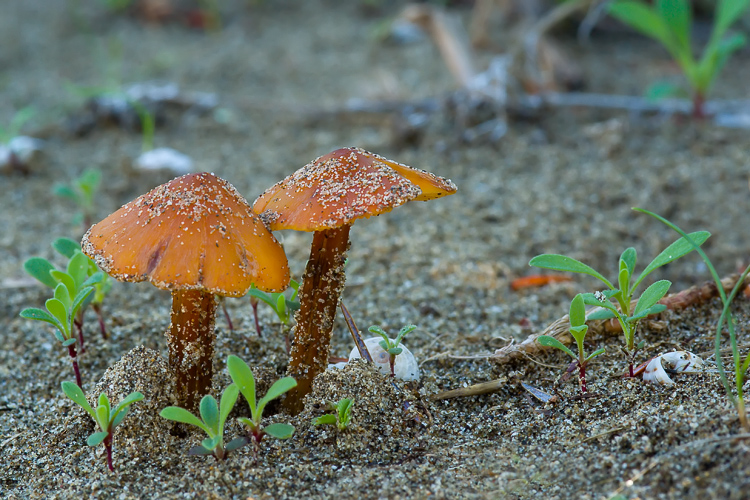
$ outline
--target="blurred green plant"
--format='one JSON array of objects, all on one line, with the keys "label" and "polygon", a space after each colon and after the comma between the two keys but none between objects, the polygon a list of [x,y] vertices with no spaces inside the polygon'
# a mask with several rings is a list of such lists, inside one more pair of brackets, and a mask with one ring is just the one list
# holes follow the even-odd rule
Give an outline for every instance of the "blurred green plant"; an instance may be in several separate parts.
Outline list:
[{"label": "blurred green plant", "polygon": [[284,327],[289,327],[294,312],[300,308],[300,304],[298,299],[299,283],[292,279],[289,286],[292,291],[291,296],[287,298],[285,292],[273,293],[266,293],[252,286],[248,292],[253,310],[256,330],[259,337],[261,336],[261,328],[258,320],[257,307],[260,300],[267,304],[274,312]]},{"label": "blurred green plant", "polygon": [[398,355],[402,353],[403,349],[399,346],[405,336],[415,330],[418,326],[414,325],[407,325],[401,329],[395,340],[391,340],[383,329],[379,325],[374,325],[367,328],[371,333],[379,335],[383,338],[379,343],[382,349],[390,355],[389,362],[390,366],[391,376],[395,378],[395,360]]},{"label": "blurred green plant", "polygon": [[[577,260],[566,256],[555,254],[544,254],[532,258],[528,265],[559,271],[586,274],[596,278],[606,285],[608,289],[601,292],[583,294],[584,304],[603,308],[588,315],[588,320],[616,318],[623,332],[625,345],[622,349],[628,359],[630,377],[634,376],[633,365],[637,351],[643,346],[643,342],[635,344],[636,329],[641,319],[664,310],[665,306],[657,303],[669,290],[671,282],[667,280],[660,280],[649,286],[636,301],[633,301],[635,291],[647,276],[655,270],[685,255],[693,250],[693,246],[682,237],[670,245],[648,264],[638,277],[634,280],[637,257],[636,250],[630,246],[620,255],[617,287],[599,272]],[[705,231],[698,231],[688,235],[699,245],[704,243],[711,234]]]},{"label": "blurred green plant", "polygon": [[85,301],[94,291],[93,284],[102,279],[103,273],[98,273],[84,280],[85,270],[80,258],[76,258],[76,263],[68,267],[73,274],[65,273],[58,271],[51,271],[59,281],[54,288],[54,296],[45,302],[45,310],[37,308],[28,308],[21,311],[20,316],[24,318],[49,323],[55,327],[55,337],[61,342],[62,346],[68,348],[68,353],[72,361],[77,384],[82,387],[82,383],[75,346],[76,340],[72,333],[74,324],[74,319],[78,314]]},{"label": "blurred green plant", "polygon": [[[717,323],[715,338],[715,353],[717,369],[723,386],[728,398],[737,410],[740,423],[746,431],[750,431],[750,422],[748,422],[746,406],[743,389],[747,371],[750,366],[750,352],[743,359],[739,351],[735,329],[736,325],[730,307],[734,299],[740,290],[745,284],[745,279],[750,273],[750,265],[745,269],[728,296],[714,266],[706,254],[700,247],[700,239],[693,237],[695,233],[687,234],[676,225],[664,218],[647,210],[639,208],[633,208],[638,212],[650,215],[675,231],[696,250],[706,265],[715,283],[723,305],[722,313]],[[729,337],[734,371],[733,376],[734,388],[727,377],[722,357],[721,341],[725,321]]]},{"label": "blurred green plant", "polygon": [[82,253],[80,245],[76,241],[66,238],[59,238],[52,242],[52,247],[60,254],[69,259],[65,273],[56,269],[54,265],[44,258],[38,257],[33,257],[24,262],[24,270],[31,276],[49,288],[54,289],[63,279],[63,275],[68,274],[67,280],[71,280],[80,288],[85,280],[97,275],[101,275],[100,279],[94,280],[91,284],[94,288],[94,293],[87,298],[74,319],[74,323],[77,329],[82,352],[86,351],[83,335],[83,323],[85,310],[90,304],[97,315],[101,332],[104,339],[108,336],[101,309],[103,301],[112,286],[112,280],[96,266],[94,262]]},{"label": "blurred green plant", "polygon": [[36,112],[32,106],[27,106],[16,111],[7,127],[0,127],[0,145],[7,144],[15,137],[19,136],[22,128],[33,116]]},{"label": "blurred green plant", "polygon": [[725,37],[730,28],[750,6],[750,0],[718,0],[715,12],[712,33],[700,59],[693,57],[691,44],[692,16],[690,2],[686,0],[656,0],[652,5],[643,1],[629,0],[616,0],[609,6],[609,13],[620,21],[647,36],[660,42],[667,50],[679,65],[689,84],[693,97],[693,115],[697,117],[705,116],[704,103],[710,88],[731,54],[746,44],[746,37],[738,32]]},{"label": "blurred green plant", "polygon": [[351,421],[351,410],[354,402],[348,398],[343,398],[334,404],[330,402],[328,406],[334,413],[322,415],[313,421],[313,425],[336,425],[339,431],[343,431],[347,428]]},{"label": "blurred green plant", "polygon": [[52,191],[55,195],[69,200],[76,204],[81,211],[74,216],[73,224],[83,224],[85,232],[93,224],[94,210],[94,200],[101,183],[101,179],[102,175],[100,170],[91,168],[83,171],[80,176],[74,179],[69,183],[59,183],[54,186]]},{"label": "blurred green plant", "polygon": [[589,362],[595,357],[604,353],[605,349],[601,348],[588,355],[585,354],[584,341],[588,328],[586,324],[586,312],[583,294],[577,294],[571,302],[569,313],[569,320],[570,326],[569,331],[575,340],[578,348],[578,355],[554,337],[543,335],[538,338],[537,342],[544,346],[557,348],[569,354],[574,361],[571,365],[568,372],[577,366],[579,370],[579,384],[582,395],[587,392],[586,375],[586,368]]},{"label": "blurred green plant", "polygon": [[61,385],[63,392],[73,401],[83,408],[92,417],[101,430],[90,435],[87,440],[87,444],[92,447],[101,444],[105,446],[107,457],[107,464],[110,471],[114,472],[112,457],[113,436],[115,427],[119,425],[127,414],[132,404],[145,399],[141,392],[134,392],[125,397],[114,409],[111,408],[110,401],[105,393],[100,394],[97,407],[93,409],[88,402],[80,386],[64,380]]}]

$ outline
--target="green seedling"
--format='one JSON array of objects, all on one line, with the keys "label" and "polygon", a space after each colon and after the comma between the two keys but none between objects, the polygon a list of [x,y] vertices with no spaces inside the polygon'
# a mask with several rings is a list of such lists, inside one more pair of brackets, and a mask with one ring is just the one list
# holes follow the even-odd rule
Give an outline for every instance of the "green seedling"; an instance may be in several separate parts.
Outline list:
[{"label": "green seedling", "polygon": [[689,0],[655,0],[652,5],[643,1],[627,0],[617,0],[610,5],[609,14],[636,30],[662,44],[679,65],[687,80],[693,95],[693,114],[697,117],[705,116],[704,103],[713,82],[731,54],[746,44],[746,39],[740,32],[725,36],[729,29],[741,16],[750,4],[750,0],[718,0],[711,35],[700,59],[696,60],[692,52],[691,42],[692,16]]},{"label": "green seedling", "polygon": [[49,288],[54,289],[59,282],[72,280],[78,291],[84,281],[96,275],[101,277],[91,282],[94,289],[94,294],[88,297],[74,319],[74,323],[78,331],[79,340],[82,352],[85,352],[85,348],[83,332],[83,320],[85,309],[90,304],[97,315],[103,339],[107,339],[107,333],[101,309],[104,298],[112,286],[112,282],[106,274],[99,270],[95,263],[81,252],[81,248],[78,243],[67,238],[59,238],[52,243],[52,247],[63,256],[69,259],[66,271],[60,271],[46,259],[38,257],[29,258],[24,264],[24,270],[31,276]]},{"label": "green seedling", "polygon": [[[94,293],[90,300],[90,305],[95,312],[99,323],[102,338],[107,339],[108,335],[102,312],[102,307],[104,299],[111,289],[113,283],[109,276],[101,271],[92,259],[89,259],[89,265],[87,271],[88,277],[92,276],[98,272],[102,272],[102,280],[94,284]],[[71,260],[77,253],[82,253],[80,244],[73,240],[66,238],[59,238],[52,242],[52,246],[57,252]]]},{"label": "green seedling", "polygon": [[578,366],[579,372],[579,383],[582,394],[587,392],[586,377],[586,368],[589,362],[595,357],[606,352],[603,347],[588,355],[585,354],[584,341],[588,328],[586,324],[586,312],[583,294],[577,294],[571,302],[569,313],[569,318],[570,326],[569,331],[575,340],[578,348],[578,355],[552,336],[541,335],[537,340],[541,345],[549,347],[554,347],[563,351],[570,355],[574,360],[572,367]]},{"label": "green seedling", "polygon": [[[558,254],[544,254],[532,258],[528,265],[559,271],[586,274],[596,278],[606,285],[608,289],[602,292],[583,294],[584,304],[604,308],[589,314],[587,320],[616,318],[623,332],[625,343],[623,350],[628,358],[630,377],[634,376],[633,367],[635,356],[642,343],[635,344],[636,329],[641,319],[664,310],[666,306],[656,303],[668,293],[671,282],[667,280],[661,280],[654,283],[645,290],[637,301],[633,301],[636,289],[651,272],[685,255],[693,250],[691,243],[684,238],[680,238],[665,249],[644,269],[638,277],[634,280],[637,257],[636,250],[632,247],[625,250],[620,256],[617,287],[599,272],[575,259]],[[703,244],[711,234],[705,231],[690,233],[690,238],[699,245]]]},{"label": "green seedling", "polygon": [[35,308],[24,309],[20,314],[24,318],[46,322],[56,327],[55,335],[64,347],[68,347],[68,353],[71,358],[78,386],[82,387],[82,383],[75,346],[76,340],[72,333],[75,319],[86,300],[94,291],[93,284],[102,279],[103,273],[97,273],[79,283],[76,278],[81,279],[82,272],[78,266],[75,278],[69,274],[54,270],[49,273],[56,273],[55,278],[60,280],[54,288],[54,297],[47,300],[45,304],[46,310]]},{"label": "green seedling", "polygon": [[[738,347],[734,319],[730,309],[732,302],[745,283],[745,279],[750,273],[750,265],[744,270],[728,296],[722,285],[721,280],[712,262],[701,248],[699,240],[688,234],[671,222],[660,216],[644,209],[634,208],[634,210],[652,216],[672,229],[683,237],[698,253],[706,265],[716,285],[723,304],[723,310],[716,327],[715,342],[715,355],[718,372],[728,398],[737,410],[740,423],[746,431],[750,431],[750,422],[748,422],[747,413],[743,390],[747,371],[750,367],[750,352],[742,359]],[[728,329],[734,369],[734,388],[727,377],[722,358],[721,340],[725,321]]]},{"label": "green seedling", "polygon": [[32,106],[27,106],[16,111],[7,127],[0,127],[0,145],[7,144],[15,137],[19,136],[23,127],[33,116],[36,112]]},{"label": "green seedling", "polygon": [[242,359],[231,354],[227,361],[228,372],[233,381],[237,386],[247,401],[251,412],[251,418],[242,417],[237,420],[247,426],[256,445],[256,451],[264,436],[267,435],[277,439],[289,439],[296,429],[291,425],[282,423],[276,423],[266,426],[262,426],[261,421],[263,412],[267,404],[297,386],[295,379],[291,377],[285,377],[277,381],[270,387],[265,396],[256,402],[255,381],[251,369]]},{"label": "green seedling", "polygon": [[295,312],[301,307],[298,299],[299,283],[292,279],[289,288],[293,290],[291,295],[288,299],[283,292],[277,293],[266,293],[252,286],[248,293],[253,310],[256,330],[259,337],[261,336],[261,329],[258,319],[257,308],[259,300],[264,302],[270,306],[281,322],[286,327],[288,327]]},{"label": "green seedling", "polygon": [[334,404],[330,403],[328,408],[335,413],[322,415],[313,421],[313,425],[336,425],[339,431],[343,431],[347,428],[351,421],[351,411],[353,403],[351,399],[347,398],[342,398],[338,403]]},{"label": "green seedling", "polygon": [[107,455],[107,464],[110,471],[114,472],[112,457],[113,434],[116,426],[120,424],[128,412],[131,404],[144,399],[143,393],[134,392],[125,397],[114,409],[111,408],[110,401],[105,393],[101,393],[98,400],[98,406],[94,410],[89,404],[80,386],[64,380],[61,385],[64,393],[73,401],[83,408],[92,417],[101,430],[90,435],[87,440],[87,444],[92,447],[104,443]]},{"label": "green seedling", "polygon": [[202,398],[199,405],[200,419],[187,410],[182,408],[173,406],[165,408],[160,412],[160,416],[166,419],[195,426],[203,430],[209,436],[201,444],[189,450],[189,455],[213,455],[217,461],[224,460],[230,451],[235,450],[247,444],[248,440],[244,438],[237,438],[224,445],[223,437],[225,422],[238,397],[239,390],[236,384],[231,384],[224,390],[219,405],[213,396],[207,395]]},{"label": "green seedling", "polygon": [[371,333],[379,335],[384,339],[378,343],[382,349],[390,355],[389,362],[390,366],[391,376],[395,378],[395,360],[396,356],[402,353],[403,349],[398,347],[405,336],[417,328],[417,325],[407,325],[401,329],[396,339],[392,341],[381,327],[374,325],[367,328]]},{"label": "green seedling", "polygon": [[[97,50],[93,57],[101,68],[101,85],[86,86],[70,83],[65,85],[68,92],[93,104],[99,114],[97,118],[116,121],[134,127],[140,125],[142,133],[142,140],[141,151],[145,152],[153,149],[156,119],[154,110],[145,102],[130,96],[122,84],[123,78],[123,44],[115,38],[111,38],[106,41],[106,46],[102,49]],[[124,0],[114,0],[118,4]]]},{"label": "green seedling", "polygon": [[97,169],[86,169],[81,175],[69,183],[59,183],[53,189],[53,193],[60,197],[70,200],[78,206],[80,211],[74,218],[74,224],[82,223],[85,231],[91,226],[94,214],[94,199],[99,187],[101,183],[101,172]]}]

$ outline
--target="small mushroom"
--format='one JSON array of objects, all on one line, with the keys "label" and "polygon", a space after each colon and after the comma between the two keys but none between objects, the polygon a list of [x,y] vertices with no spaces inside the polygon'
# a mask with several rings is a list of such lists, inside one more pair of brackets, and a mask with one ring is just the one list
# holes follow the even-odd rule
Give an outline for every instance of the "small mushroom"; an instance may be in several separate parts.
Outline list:
[{"label": "small mushroom", "polygon": [[214,327],[216,300],[214,296],[243,296],[252,284],[265,291],[282,291],[289,283],[288,263],[282,247],[250,208],[246,201],[230,183],[210,173],[197,173],[176,178],[129,203],[89,229],[82,241],[82,249],[104,271],[121,281],[136,282],[147,280],[158,288],[170,290],[173,298],[170,327],[166,334],[169,352],[169,362],[176,375],[176,392],[181,405],[193,410],[202,396],[208,393],[211,386],[215,334]]},{"label": "small mushroom", "polygon": [[643,380],[646,382],[668,386],[675,384],[667,373],[666,369],[673,373],[693,373],[701,371],[703,367],[703,360],[698,356],[692,353],[685,351],[673,351],[654,358],[647,364],[643,373]]},{"label": "small mushroom", "polygon": [[349,245],[349,231],[354,220],[381,214],[412,200],[425,201],[455,193],[457,188],[450,180],[391,161],[358,148],[343,148],[318,158],[264,192],[254,203],[253,210],[261,216],[271,230],[289,229],[314,232],[311,252],[299,294],[300,308],[295,317],[296,321],[288,373],[298,381],[298,386],[287,397],[284,404],[292,413],[298,413],[302,407],[302,398],[310,392],[313,379],[327,367],[334,318],[339,298],[345,283],[344,263]]}]

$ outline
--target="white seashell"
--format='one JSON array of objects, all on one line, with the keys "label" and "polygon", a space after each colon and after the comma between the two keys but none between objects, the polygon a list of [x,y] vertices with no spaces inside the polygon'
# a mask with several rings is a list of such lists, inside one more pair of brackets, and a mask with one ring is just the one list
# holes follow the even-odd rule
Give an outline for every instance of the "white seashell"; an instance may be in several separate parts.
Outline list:
[{"label": "white seashell", "polygon": [[190,173],[193,167],[193,162],[190,157],[171,148],[157,148],[143,153],[135,159],[134,165],[138,170],[159,171],[165,170],[178,175],[182,175]]},{"label": "white seashell", "polygon": [[[402,348],[402,353],[396,356],[394,366],[394,371],[395,377],[407,381],[413,381],[418,380],[420,375],[418,365],[414,356],[409,349],[400,343],[398,347]],[[380,337],[372,337],[364,340],[364,342],[375,364],[379,367],[380,371],[386,374],[390,374],[390,369],[389,354],[383,350],[379,343],[383,339]],[[349,360],[360,358],[360,354],[356,346],[350,353]]]},{"label": "white seashell", "polygon": [[702,359],[695,354],[685,351],[676,351],[667,353],[652,359],[646,367],[643,376],[644,382],[656,383],[667,386],[675,384],[665,370],[665,366],[672,371],[680,373],[693,373],[701,371],[704,364]]},{"label": "white seashell", "polygon": [[[407,381],[414,381],[419,379],[420,374],[418,365],[414,356],[409,349],[400,343],[398,347],[402,348],[402,353],[396,356],[394,366],[394,371],[395,377]],[[365,340],[363,340],[374,362],[381,372],[386,374],[390,374],[389,354],[383,350],[379,343],[383,339],[380,337],[372,337]],[[360,358],[360,354],[356,346],[351,352],[349,356],[349,361]],[[328,367],[342,368],[345,363],[337,363]]]},{"label": "white seashell", "polygon": [[5,145],[0,145],[0,168],[8,167],[11,163],[11,155],[15,155],[15,161],[22,165],[27,165],[32,159],[36,153],[42,150],[44,143],[42,140],[26,136],[15,136]]}]

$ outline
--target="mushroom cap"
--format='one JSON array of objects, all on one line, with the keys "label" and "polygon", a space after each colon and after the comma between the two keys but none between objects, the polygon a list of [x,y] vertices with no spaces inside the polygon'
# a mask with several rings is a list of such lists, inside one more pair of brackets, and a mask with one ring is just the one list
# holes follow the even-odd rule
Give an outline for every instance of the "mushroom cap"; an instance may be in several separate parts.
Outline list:
[{"label": "mushroom cap", "polygon": [[210,172],[184,175],[157,187],[121,208],[90,228],[81,241],[83,250],[103,270],[118,280],[135,282],[147,280],[161,289],[198,289],[224,296],[243,296],[252,284],[265,291],[283,291],[289,284],[289,271],[287,259],[282,247],[236,189],[229,183]]},{"label": "mushroom cap", "polygon": [[358,148],[342,148],[316,159],[265,191],[254,203],[253,211],[259,214],[272,230],[290,229],[305,231],[316,231],[341,227],[357,219],[382,214],[411,200],[424,201],[455,193],[458,188],[449,180],[421,170],[412,168]]}]

